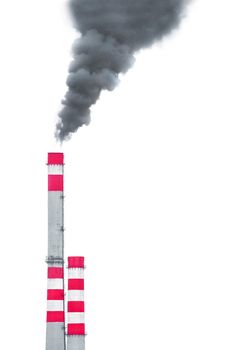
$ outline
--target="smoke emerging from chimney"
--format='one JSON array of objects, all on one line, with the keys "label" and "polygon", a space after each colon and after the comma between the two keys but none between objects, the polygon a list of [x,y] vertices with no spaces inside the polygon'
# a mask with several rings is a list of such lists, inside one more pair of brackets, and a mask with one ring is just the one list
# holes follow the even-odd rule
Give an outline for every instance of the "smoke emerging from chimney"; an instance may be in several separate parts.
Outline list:
[{"label": "smoke emerging from chimney", "polygon": [[70,0],[69,4],[71,11],[75,28],[81,33],[81,37],[74,42],[73,49],[73,60],[70,65],[67,81],[68,90],[62,103],[63,107],[59,114],[59,120],[56,129],[56,138],[61,141],[69,138],[71,134],[84,124],[88,125],[90,121],[90,108],[98,99],[102,90],[107,90],[111,91],[116,87],[119,82],[119,73],[125,73],[133,64],[135,59],[134,54],[139,50],[147,47],[151,45],[157,40],[161,39],[177,27],[182,17],[184,8],[188,0]]}]

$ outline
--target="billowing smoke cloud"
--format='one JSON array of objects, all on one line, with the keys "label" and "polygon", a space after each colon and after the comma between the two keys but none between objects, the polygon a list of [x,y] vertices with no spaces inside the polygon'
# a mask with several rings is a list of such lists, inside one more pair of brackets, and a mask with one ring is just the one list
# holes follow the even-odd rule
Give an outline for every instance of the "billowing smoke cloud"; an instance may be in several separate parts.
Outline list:
[{"label": "billowing smoke cloud", "polygon": [[102,90],[113,90],[117,85],[119,81],[119,73],[125,73],[131,67],[134,61],[134,53],[141,49],[148,47],[156,41],[161,39],[179,24],[187,0],[70,0],[70,7],[75,27],[82,35],[73,45],[73,60],[70,65],[69,70],[69,74],[67,80],[68,90],[63,101],[63,108],[59,114],[59,120],[56,131],[56,136],[60,141],[69,138],[70,134],[76,131],[80,126],[89,124],[90,120],[90,108],[98,99]]}]

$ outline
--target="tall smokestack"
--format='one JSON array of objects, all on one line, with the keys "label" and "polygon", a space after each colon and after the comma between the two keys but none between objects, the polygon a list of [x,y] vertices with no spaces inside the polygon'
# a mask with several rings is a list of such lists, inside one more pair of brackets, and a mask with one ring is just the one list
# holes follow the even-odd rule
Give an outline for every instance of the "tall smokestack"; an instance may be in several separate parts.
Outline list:
[{"label": "tall smokestack", "polygon": [[47,308],[46,346],[46,350],[65,350],[65,325],[64,302],[64,229],[63,208],[64,204],[63,185],[63,177],[64,157],[63,153],[48,153],[48,254],[47,258],[48,270]]},{"label": "tall smokestack", "polygon": [[84,257],[68,257],[68,299],[67,312],[68,310],[67,319],[67,332],[68,336],[67,341],[67,350],[85,350],[85,330],[84,307]]}]

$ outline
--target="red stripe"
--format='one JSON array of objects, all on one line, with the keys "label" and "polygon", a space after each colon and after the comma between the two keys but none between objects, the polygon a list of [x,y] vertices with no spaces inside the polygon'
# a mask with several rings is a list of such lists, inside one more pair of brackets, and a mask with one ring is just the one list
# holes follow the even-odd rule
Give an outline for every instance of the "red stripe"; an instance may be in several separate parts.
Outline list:
[{"label": "red stripe", "polygon": [[58,164],[56,165],[63,164],[64,164],[64,154],[62,153],[48,153],[48,165],[53,164]]},{"label": "red stripe", "polygon": [[84,301],[68,301],[68,312],[84,312]]},{"label": "red stripe", "polygon": [[48,175],[48,191],[63,191],[63,175]]},{"label": "red stripe", "polygon": [[64,322],[65,318],[64,317],[64,311],[47,311],[47,322]]},{"label": "red stripe", "polygon": [[48,288],[47,293],[47,300],[64,300],[64,290],[62,289],[56,290],[51,289],[49,290]]},{"label": "red stripe", "polygon": [[48,278],[63,278],[64,276],[64,269],[61,267],[48,267]]},{"label": "red stripe", "polygon": [[84,257],[68,257],[68,268],[84,268]]},{"label": "red stripe", "polygon": [[68,331],[68,335],[85,335],[85,324],[79,323],[81,324],[68,324],[67,331]]},{"label": "red stripe", "polygon": [[68,290],[84,290],[84,279],[68,279]]}]

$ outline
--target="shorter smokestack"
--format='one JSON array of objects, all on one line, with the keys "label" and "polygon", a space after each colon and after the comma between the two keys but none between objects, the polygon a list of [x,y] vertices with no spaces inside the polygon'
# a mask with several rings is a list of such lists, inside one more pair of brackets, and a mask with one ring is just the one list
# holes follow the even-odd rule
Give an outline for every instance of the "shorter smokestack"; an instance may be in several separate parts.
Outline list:
[{"label": "shorter smokestack", "polygon": [[68,257],[68,293],[67,316],[67,350],[85,350],[85,335],[84,300],[84,257]]}]

